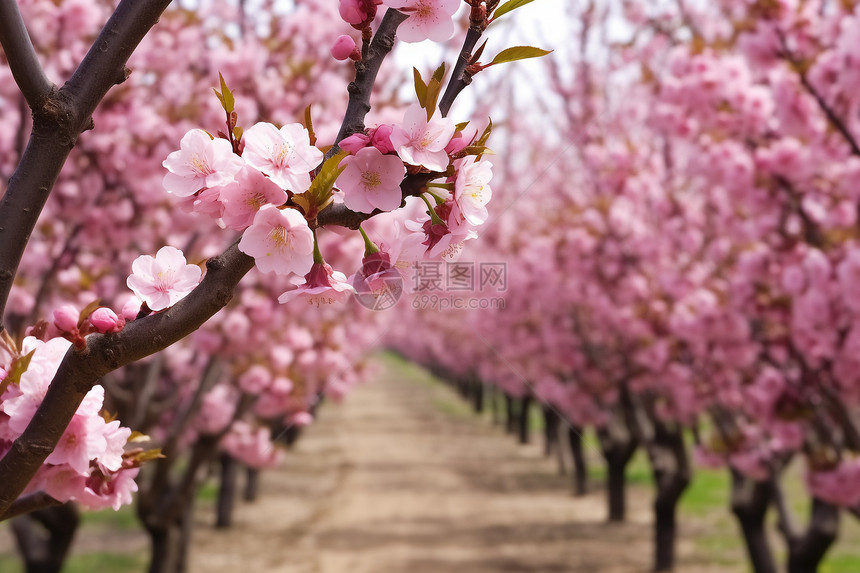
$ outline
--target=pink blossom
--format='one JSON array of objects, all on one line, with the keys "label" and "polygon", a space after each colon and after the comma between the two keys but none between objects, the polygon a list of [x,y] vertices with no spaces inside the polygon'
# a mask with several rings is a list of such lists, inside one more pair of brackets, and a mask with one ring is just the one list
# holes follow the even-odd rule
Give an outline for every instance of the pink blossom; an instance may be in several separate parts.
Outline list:
[{"label": "pink blossom", "polygon": [[338,186],[344,191],[344,204],[351,210],[369,214],[378,208],[383,211],[391,211],[400,207],[402,200],[400,185],[406,173],[403,163],[397,156],[384,155],[372,146],[360,150],[354,155],[344,159],[343,163],[346,167],[338,179]]},{"label": "pink blossom", "polygon": [[437,42],[445,42],[453,36],[454,32],[453,16],[459,7],[461,0],[384,0],[384,4],[408,14],[410,16],[399,26],[397,36],[404,42],[417,42],[427,39]]},{"label": "pink blossom", "polygon": [[454,198],[465,220],[472,225],[482,225],[488,216],[486,205],[491,200],[492,192],[488,183],[492,177],[492,164],[487,161],[474,161],[470,158],[465,158],[455,161],[457,172],[455,180]]},{"label": "pink blossom", "polygon": [[86,480],[84,490],[74,499],[84,507],[91,510],[97,510],[109,508],[117,510],[124,505],[131,504],[133,500],[132,495],[138,488],[135,478],[139,472],[139,468],[134,467],[114,472],[103,473],[95,470]]},{"label": "pink blossom", "polygon": [[166,190],[180,197],[188,197],[202,189],[220,186],[229,183],[243,166],[242,159],[235,155],[229,142],[221,138],[212,139],[204,130],[192,129],[181,139],[179,151],[171,152],[162,164],[170,172],[165,175],[163,183]]},{"label": "pink blossom", "polygon": [[194,289],[199,282],[202,274],[200,267],[196,265],[188,264],[181,250],[166,245],[158,251],[155,257],[144,255],[137,258],[132,265],[133,274],[128,277],[127,282],[128,287],[153,311],[159,311],[174,305]]},{"label": "pink blossom", "polygon": [[807,484],[811,493],[822,500],[838,505],[846,507],[856,506],[860,501],[860,488],[858,484],[860,480],[860,458],[844,460],[835,468],[827,471],[810,471],[807,477]]},{"label": "pink blossom", "polygon": [[268,368],[258,364],[252,366],[238,378],[238,384],[241,390],[250,394],[257,394],[263,391],[272,383],[272,376]]},{"label": "pink blossom", "polygon": [[297,287],[286,292],[279,296],[278,301],[283,304],[297,298],[305,299],[308,304],[318,306],[325,304],[331,304],[345,300],[354,290],[342,272],[333,271],[332,267],[325,263],[315,263],[305,277],[305,282]]},{"label": "pink blossom", "polygon": [[395,151],[390,138],[394,127],[390,125],[381,125],[372,129],[367,133],[370,137],[370,143],[384,154],[394,153]]},{"label": "pink blossom", "polygon": [[310,185],[309,173],[322,161],[323,155],[321,151],[310,145],[309,132],[305,127],[297,123],[285,125],[279,129],[272,124],[260,122],[254,125],[246,131],[243,139],[245,143],[243,157],[249,165],[261,171],[283,188],[298,193],[304,192]]},{"label": "pink blossom", "polygon": [[123,328],[125,324],[125,319],[117,316],[111,309],[104,307],[99,307],[92,312],[89,317],[89,321],[99,333],[113,333],[120,332]]},{"label": "pink blossom", "polygon": [[356,27],[357,27],[374,18],[376,14],[376,6],[380,4],[382,0],[340,0],[339,7],[339,13],[344,21]]},{"label": "pink blossom", "polygon": [[241,251],[254,258],[258,269],[264,272],[272,272],[282,275],[293,273],[302,276],[309,272],[313,264],[313,252],[314,238],[305,218],[295,209],[280,209],[270,206],[265,206],[256,213],[253,224],[245,232],[238,246]]},{"label": "pink blossom", "polygon": [[269,428],[265,427],[253,427],[244,421],[238,421],[232,425],[230,430],[223,438],[221,444],[222,448],[234,457],[247,465],[257,468],[273,467],[282,462],[284,457],[283,450],[274,446]]},{"label": "pink blossom", "polygon": [[242,231],[253,223],[254,216],[262,206],[267,204],[280,205],[286,202],[287,196],[285,191],[258,170],[245,167],[238,175],[235,181],[223,187],[220,193],[221,200],[224,204],[223,221],[230,228],[238,231]]},{"label": "pink blossom", "polygon": [[395,125],[390,136],[390,140],[393,147],[404,162],[411,165],[422,165],[428,169],[435,171],[445,171],[449,162],[448,155],[445,150],[455,131],[455,125],[452,119],[442,118],[438,110],[434,114],[428,122],[425,110],[415,103],[406,111],[402,125]]}]

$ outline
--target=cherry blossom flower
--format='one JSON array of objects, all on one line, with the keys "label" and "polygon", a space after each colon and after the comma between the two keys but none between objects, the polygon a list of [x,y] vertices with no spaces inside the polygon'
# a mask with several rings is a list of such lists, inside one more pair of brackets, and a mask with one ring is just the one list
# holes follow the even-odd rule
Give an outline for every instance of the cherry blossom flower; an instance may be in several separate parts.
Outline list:
[{"label": "cherry blossom flower", "polygon": [[221,191],[221,200],[225,206],[222,218],[227,227],[238,231],[242,231],[252,224],[254,217],[259,209],[265,204],[279,205],[285,203],[287,199],[286,192],[256,169],[246,167],[238,174],[236,181],[225,186]]},{"label": "cherry blossom flower", "polygon": [[262,122],[256,124],[247,130],[243,138],[245,142],[243,158],[249,165],[261,171],[283,188],[298,193],[304,192],[310,185],[309,173],[323,160],[323,152],[310,145],[309,131],[299,123],[285,125],[279,129],[272,124]]},{"label": "cherry blossom flower", "polygon": [[193,290],[199,282],[202,274],[200,267],[196,265],[188,264],[181,250],[166,245],[158,251],[155,257],[144,255],[137,258],[132,265],[133,274],[128,277],[127,282],[128,287],[153,311],[163,310],[175,304]]},{"label": "cherry blossom flower", "polygon": [[435,42],[444,42],[450,39],[454,33],[453,16],[459,7],[461,0],[383,0],[384,5],[395,8],[409,15],[406,21],[401,24],[397,33],[398,38],[405,42],[411,43],[429,39]]},{"label": "cherry blossom flower", "polygon": [[452,119],[442,118],[438,110],[434,114],[428,122],[425,110],[415,103],[406,111],[402,125],[395,125],[390,136],[391,144],[403,161],[411,165],[421,165],[433,171],[443,171],[448,167],[449,159],[445,149],[455,132],[455,125]]},{"label": "cherry blossom flower", "polygon": [[203,189],[225,185],[230,182],[243,166],[243,160],[233,153],[230,143],[223,139],[212,139],[204,130],[194,129],[186,133],[180,142],[180,150],[170,153],[162,164],[169,172],[164,176],[163,185],[168,192],[180,197],[188,197]]},{"label": "cherry blossom flower", "polygon": [[120,332],[125,325],[125,319],[118,317],[114,311],[105,307],[99,307],[92,312],[89,317],[89,321],[99,334]]},{"label": "cherry blossom flower", "polygon": [[344,204],[351,210],[370,214],[377,208],[383,211],[391,211],[400,207],[402,200],[400,185],[406,173],[403,163],[397,156],[383,154],[373,146],[359,150],[355,155],[344,159],[343,163],[346,167],[338,179],[338,186],[344,191]]},{"label": "cherry blossom flower", "polygon": [[292,273],[302,276],[309,272],[313,264],[314,238],[305,218],[295,209],[281,209],[271,206],[264,206],[255,215],[253,223],[245,232],[238,246],[241,251],[253,257],[259,270],[284,275]]},{"label": "cherry blossom flower", "polygon": [[331,304],[345,300],[354,290],[343,273],[333,270],[331,266],[323,262],[313,264],[311,270],[306,274],[304,283],[282,294],[278,299],[279,303],[287,303],[294,299],[299,298],[306,300],[308,304],[319,306],[325,304]]},{"label": "cherry blossom flower", "polygon": [[486,205],[491,200],[492,192],[488,183],[492,177],[492,164],[487,161],[476,162],[467,157],[454,162],[457,173],[455,180],[454,199],[459,207],[464,219],[471,225],[480,225],[484,223],[488,216]]}]

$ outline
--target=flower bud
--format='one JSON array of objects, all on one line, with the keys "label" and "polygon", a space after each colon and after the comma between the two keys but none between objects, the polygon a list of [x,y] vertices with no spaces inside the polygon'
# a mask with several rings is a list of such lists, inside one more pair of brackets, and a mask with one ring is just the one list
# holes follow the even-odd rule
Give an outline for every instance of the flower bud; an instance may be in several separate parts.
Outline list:
[{"label": "flower bud", "polygon": [[53,311],[53,317],[54,325],[62,332],[71,332],[77,328],[79,316],[79,312],[73,305],[64,305]]},{"label": "flower bud", "polygon": [[349,35],[341,35],[336,40],[331,49],[331,55],[338,60],[344,60],[348,59],[356,48],[356,43]]},{"label": "flower bud", "polygon": [[120,332],[125,325],[125,319],[117,316],[111,309],[104,307],[99,307],[92,312],[89,317],[89,321],[98,332],[103,334]]}]

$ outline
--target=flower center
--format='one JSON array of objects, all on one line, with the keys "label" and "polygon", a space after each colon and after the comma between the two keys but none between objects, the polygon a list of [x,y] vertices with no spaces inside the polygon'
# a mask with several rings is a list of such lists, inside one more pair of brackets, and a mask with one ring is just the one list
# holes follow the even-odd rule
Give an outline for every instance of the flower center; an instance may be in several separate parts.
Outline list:
[{"label": "flower center", "polygon": [[293,146],[289,143],[285,142],[278,150],[277,154],[274,158],[274,162],[276,166],[281,167],[289,166],[288,158],[293,150]]},{"label": "flower center", "polygon": [[381,177],[379,171],[366,171],[362,173],[361,178],[362,185],[368,189],[373,189],[377,187],[381,184]]},{"label": "flower center", "polygon": [[199,154],[193,154],[190,160],[191,167],[195,174],[199,176],[205,176],[214,172],[210,167],[206,161],[204,157]]},{"label": "flower center", "polygon": [[272,243],[275,248],[280,251],[287,250],[289,249],[291,242],[291,235],[285,227],[281,226],[276,226],[271,231],[269,236]]},{"label": "flower center", "polygon": [[154,285],[157,291],[164,293],[170,291],[174,282],[174,274],[173,269],[169,268],[168,269],[162,270],[157,273],[155,277]]}]

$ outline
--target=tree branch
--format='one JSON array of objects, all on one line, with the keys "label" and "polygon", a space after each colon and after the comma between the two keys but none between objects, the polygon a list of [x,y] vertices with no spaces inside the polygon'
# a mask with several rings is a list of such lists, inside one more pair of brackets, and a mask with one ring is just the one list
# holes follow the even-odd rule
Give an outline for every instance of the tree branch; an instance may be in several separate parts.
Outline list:
[{"label": "tree branch", "polygon": [[385,14],[367,52],[367,57],[355,63],[356,73],[355,80],[349,84],[348,90],[350,95],[347,109],[343,121],[332,148],[327,154],[326,159],[334,155],[338,150],[337,144],[343,139],[351,134],[363,131],[365,127],[364,120],[370,109],[370,96],[383,60],[393,48],[397,28],[408,16],[394,9],[388,9]]},{"label": "tree branch", "polygon": [[0,0],[0,43],[6,55],[6,59],[16,82],[30,107],[34,111],[40,108],[55,87],[45,75],[34,48],[27,30],[20,13],[16,0]]},{"label": "tree branch", "polygon": [[19,498],[14,501],[0,518],[0,521],[13,518],[40,509],[62,505],[64,503],[57,500],[44,492],[40,491]]},{"label": "tree branch", "polygon": [[481,36],[483,31],[474,27],[470,27],[465,38],[464,43],[459,55],[447,87],[439,103],[439,109],[442,116],[447,117],[453,102],[462,90],[471,83],[471,76],[464,72],[472,56],[472,52]]},{"label": "tree branch", "polygon": [[[125,62],[168,5],[171,0],[122,0],[69,82],[59,90],[49,91],[33,112],[33,127],[28,145],[18,166],[12,176],[0,207],[0,328],[14,278],[29,237],[65,161],[80,133],[92,127],[91,115],[109,89],[126,78]],[[17,10],[14,0],[0,0],[0,31],[4,36],[4,49],[8,49],[9,34],[18,31],[10,37],[17,38],[26,31],[15,27],[14,20]],[[19,39],[15,53],[21,52]]]},{"label": "tree branch", "polygon": [[71,348],[61,363],[44,399],[30,423],[0,463],[0,515],[4,515],[12,503],[20,494],[58,442],[86,393],[108,372],[164,349],[192,332],[228,303],[238,282],[254,266],[254,260],[237,249],[237,244],[233,244],[223,254],[208,261],[206,274],[202,282],[190,294],[166,311],[129,322],[120,333],[108,335],[93,334],[87,337],[87,348],[80,353]]}]

